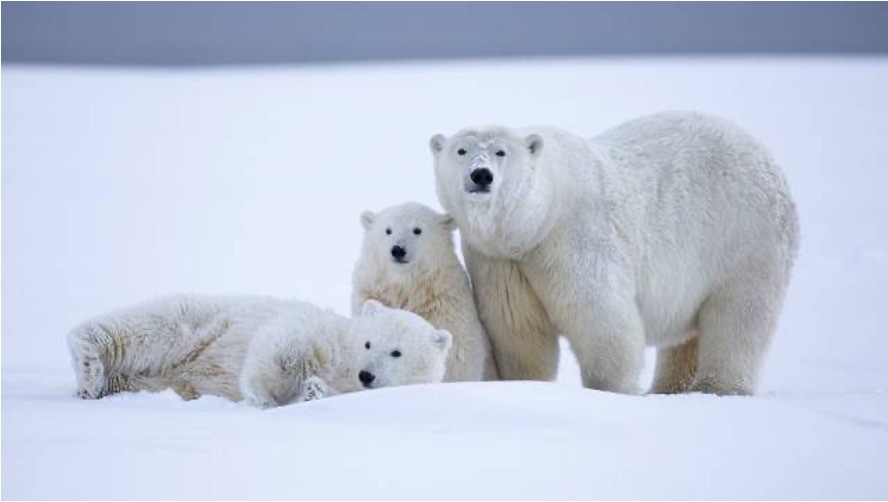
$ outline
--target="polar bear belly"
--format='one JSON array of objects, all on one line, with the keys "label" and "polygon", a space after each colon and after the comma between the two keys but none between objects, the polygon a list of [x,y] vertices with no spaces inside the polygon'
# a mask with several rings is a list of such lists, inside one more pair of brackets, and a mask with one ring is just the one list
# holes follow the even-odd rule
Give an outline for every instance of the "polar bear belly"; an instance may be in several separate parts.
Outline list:
[{"label": "polar bear belly", "polygon": [[701,285],[681,279],[682,273],[667,264],[659,266],[653,263],[637,280],[636,303],[644,325],[646,344],[650,346],[667,346],[680,344],[688,340],[692,335],[696,316],[701,304],[705,299],[706,293]]}]

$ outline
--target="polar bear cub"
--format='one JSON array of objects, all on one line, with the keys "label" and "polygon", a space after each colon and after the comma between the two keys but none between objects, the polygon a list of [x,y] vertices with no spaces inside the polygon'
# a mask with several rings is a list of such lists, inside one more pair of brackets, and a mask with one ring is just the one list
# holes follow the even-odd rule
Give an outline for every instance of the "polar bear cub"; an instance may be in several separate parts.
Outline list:
[{"label": "polar bear cub", "polygon": [[[363,354],[359,350],[368,333],[378,336],[403,336],[403,323],[411,323],[413,337],[430,341],[445,337],[431,325],[413,322],[413,314],[393,310],[388,316],[357,317],[351,320],[307,303],[261,297],[175,296],[113,312],[85,322],[69,333],[68,344],[77,381],[79,398],[92,399],[123,391],[172,389],[185,399],[193,399],[203,395],[214,395],[263,407],[280,405],[364,389],[359,377]],[[440,381],[441,377],[433,368],[422,374],[383,375],[376,386]],[[409,361],[438,357],[443,365],[450,344],[443,343],[445,350],[428,348],[428,354],[407,353]],[[368,312],[375,313],[371,304]]]},{"label": "polar bear cub", "polygon": [[391,386],[441,382],[445,375],[446,365],[453,341],[451,333],[443,329],[437,329],[421,317],[408,311],[387,307],[374,300],[367,300],[363,306],[361,315],[354,318],[351,326],[353,338],[363,342],[358,358],[358,379],[365,388],[370,389]]},{"label": "polar bear cub", "polygon": [[361,253],[353,273],[353,312],[357,312],[366,300],[373,299],[391,307],[406,310],[417,314],[435,326],[449,331],[453,337],[453,346],[448,359],[444,381],[472,381],[497,379],[497,373],[488,337],[479,319],[468,278],[455,253],[452,235],[455,225],[453,219],[418,203],[409,202],[387,208],[377,213],[366,211],[361,216],[361,223],[365,231]]},{"label": "polar bear cub", "polygon": [[[389,308],[373,300],[368,300],[337,337],[316,336],[307,344],[295,329],[302,330],[314,322],[297,311],[278,317],[264,327],[249,344],[240,380],[240,387],[246,401],[257,406],[268,407],[295,401],[313,400],[338,394],[383,387],[442,382],[448,354],[452,344],[452,335],[445,330],[439,330],[423,319],[410,312]],[[323,326],[315,325],[316,333],[323,333]]]}]

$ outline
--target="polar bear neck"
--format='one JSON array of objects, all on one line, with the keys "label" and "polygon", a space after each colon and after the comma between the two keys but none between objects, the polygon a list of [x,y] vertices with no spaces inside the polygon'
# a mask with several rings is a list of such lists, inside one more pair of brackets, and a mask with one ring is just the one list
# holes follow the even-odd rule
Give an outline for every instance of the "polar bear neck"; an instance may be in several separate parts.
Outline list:
[{"label": "polar bear neck", "polygon": [[558,221],[562,220],[561,214],[569,208],[573,192],[565,181],[567,177],[562,176],[558,173],[538,173],[513,193],[499,193],[498,199],[481,204],[475,204],[462,212],[460,226],[464,237],[471,246],[490,256],[506,258],[519,261],[533,252],[549,235]]},{"label": "polar bear neck", "polygon": [[454,253],[440,258],[435,267],[417,268],[405,273],[393,274],[382,271],[378,273],[366,283],[366,297],[375,299],[390,307],[404,309],[415,313],[435,325],[433,317],[442,311],[442,306],[451,304],[471,295],[467,278]]}]

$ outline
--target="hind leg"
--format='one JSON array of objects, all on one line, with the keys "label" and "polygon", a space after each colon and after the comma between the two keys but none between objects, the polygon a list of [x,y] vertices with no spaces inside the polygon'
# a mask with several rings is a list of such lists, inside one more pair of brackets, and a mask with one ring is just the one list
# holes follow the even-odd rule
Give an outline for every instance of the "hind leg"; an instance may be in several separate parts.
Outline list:
[{"label": "hind leg", "polygon": [[77,328],[70,333],[68,339],[69,350],[72,360],[73,367],[77,381],[77,396],[83,399],[98,399],[109,393],[109,380],[106,373],[105,365],[102,360],[103,348],[101,342],[102,338],[98,332],[100,328],[92,323],[88,323]]},{"label": "hind leg", "polygon": [[[84,399],[97,399],[120,392],[136,390],[141,387],[139,383],[146,369],[155,362],[146,353],[145,333],[151,333],[150,329],[139,329],[120,319],[105,319],[83,323],[68,334],[68,346],[77,382],[77,396]],[[133,343],[133,338],[143,340],[139,346]]]},{"label": "hind leg", "polygon": [[652,386],[649,392],[655,394],[674,394],[686,392],[693,382],[697,371],[698,347],[698,339],[695,332],[693,337],[685,342],[676,346],[659,348],[657,352],[655,376]]},{"label": "hind leg", "polygon": [[[710,295],[698,314],[699,348],[697,374],[689,390],[720,395],[749,395],[754,392],[759,371],[776,327],[776,322],[783,302],[784,286],[763,280],[754,283],[747,280],[732,284]],[[762,274],[763,279],[769,274]]]}]

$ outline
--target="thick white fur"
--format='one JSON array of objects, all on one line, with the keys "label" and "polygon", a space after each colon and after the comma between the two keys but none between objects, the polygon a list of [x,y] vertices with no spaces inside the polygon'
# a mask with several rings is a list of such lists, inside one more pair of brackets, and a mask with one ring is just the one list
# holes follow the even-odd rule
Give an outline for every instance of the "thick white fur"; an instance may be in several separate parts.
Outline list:
[{"label": "thick white fur", "polygon": [[[390,307],[402,309],[418,314],[436,327],[449,331],[454,338],[447,364],[447,371],[443,381],[472,381],[497,379],[497,372],[488,337],[479,319],[468,277],[455,253],[452,235],[455,225],[449,216],[440,214],[421,204],[409,202],[387,208],[375,214],[369,211],[362,213],[361,221],[365,231],[361,254],[353,272],[353,292],[352,311],[356,314],[367,299],[374,299]],[[405,263],[397,262],[390,252],[395,244],[406,250]],[[419,235],[414,234],[415,229],[422,231]]]},{"label": "thick white fur", "polygon": [[364,387],[371,388],[390,386],[441,382],[444,377],[449,353],[453,344],[453,337],[447,330],[438,329],[421,317],[408,311],[387,307],[374,300],[367,300],[362,307],[361,314],[353,317],[352,328],[356,338],[363,342],[363,347],[359,349],[358,366],[362,371],[374,375],[375,379]]},{"label": "thick white fur", "polygon": [[[121,391],[173,389],[186,400],[205,395],[215,395],[264,407],[280,405],[363,389],[357,376],[363,355],[359,350],[368,331],[383,338],[399,331],[409,312],[393,311],[389,317],[370,320],[349,319],[306,303],[261,297],[189,296],[182,295],[163,299],[104,315],[83,323],[69,333],[68,342],[80,398],[95,399]],[[396,374],[386,380],[392,385],[401,384]],[[434,328],[429,327],[413,335],[418,336],[425,332],[429,338]],[[405,378],[403,383],[414,383],[415,378]]]},{"label": "thick white fur", "polygon": [[[692,112],[670,112],[637,118],[589,140],[552,128],[511,129],[496,127],[463,130],[449,139],[437,134],[431,141],[439,200],[458,224],[481,318],[490,336],[502,379],[552,379],[558,360],[557,335],[566,335],[580,362],[584,384],[590,388],[635,393],[646,343],[660,348],[653,392],[701,391],[722,394],[751,394],[781,309],[799,239],[797,214],[783,175],[764,147],[742,130],[723,119]],[[478,168],[488,168],[495,176],[490,193],[471,193],[470,172]]]},{"label": "thick white fur", "polygon": [[323,310],[308,304],[294,304],[255,328],[255,335],[247,346],[239,379],[241,393],[248,403],[262,407],[270,407],[361,390],[358,375],[357,351],[360,342],[350,330],[351,321],[329,310]]}]

